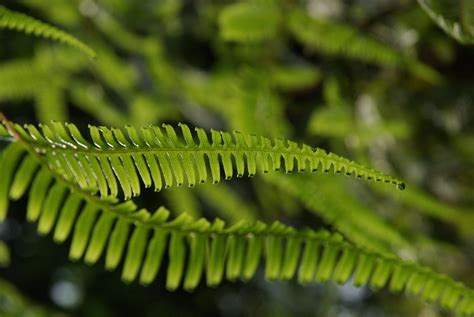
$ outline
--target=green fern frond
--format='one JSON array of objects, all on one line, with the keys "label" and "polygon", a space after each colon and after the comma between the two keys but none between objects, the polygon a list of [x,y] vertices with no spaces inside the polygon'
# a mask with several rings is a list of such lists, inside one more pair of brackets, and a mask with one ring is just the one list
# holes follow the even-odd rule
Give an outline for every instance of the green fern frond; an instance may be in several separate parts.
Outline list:
[{"label": "green fern frond", "polygon": [[[161,268],[166,269],[166,285],[169,290],[174,290],[181,286],[188,290],[196,288],[205,272],[207,286],[218,286],[224,278],[233,281],[239,279],[246,281],[254,276],[260,263],[264,262],[265,277],[270,280],[296,280],[302,284],[332,280],[342,284],[352,279],[356,286],[370,285],[374,290],[387,286],[394,293],[402,290],[411,295],[419,295],[425,300],[439,303],[444,307],[463,314],[474,313],[474,292],[458,282],[413,263],[403,261],[393,256],[381,255],[345,242],[339,234],[331,234],[326,231],[297,230],[277,222],[270,224],[241,222],[227,228],[224,222],[218,219],[211,223],[205,219],[193,220],[185,214],[168,221],[169,211],[162,207],[152,214],[144,210],[137,210],[131,201],[118,204],[111,200],[97,198],[71,183],[64,181],[60,175],[42,167],[38,167],[38,161],[45,158],[28,155],[18,142],[8,146],[3,156],[2,165],[13,171],[12,166],[19,166],[17,172],[3,175],[0,190],[3,200],[5,192],[15,199],[22,195],[30,182],[32,182],[27,209],[28,221],[38,221],[38,231],[44,235],[54,230],[54,239],[60,243],[73,233],[69,257],[74,260],[84,259],[87,264],[94,264],[104,255],[107,270],[114,270],[123,262],[122,278],[126,283],[138,279],[141,284],[147,285],[153,282]],[[167,268],[162,268],[166,254],[168,254]]]},{"label": "green fern frond", "polygon": [[13,30],[22,31],[28,34],[32,33],[35,36],[47,38],[67,44],[78,49],[90,57],[94,58],[96,54],[95,54],[94,50],[73,36],[53,26],[21,13],[10,10],[3,6],[0,6],[0,28],[12,29]]},{"label": "green fern frond", "polygon": [[[115,198],[99,198],[92,192],[64,178],[62,174],[48,167],[48,156],[38,148],[24,142],[13,142],[3,151],[1,156],[2,176],[0,180],[0,218],[4,219],[9,200],[21,198],[30,186],[26,215],[29,221],[38,222],[38,231],[42,234],[53,232],[54,239],[59,243],[73,235],[69,256],[74,260],[82,259],[89,264],[96,263],[104,253],[106,269],[114,270],[123,262],[122,279],[128,283],[138,279],[144,286],[153,282],[164,263],[168,263],[166,270],[166,285],[169,290],[177,289],[181,285],[188,290],[195,289],[205,273],[207,286],[217,286],[225,278],[232,281],[239,279],[246,281],[254,276],[263,259],[266,279],[290,280],[294,278],[302,284],[332,280],[343,284],[352,278],[356,286],[369,285],[375,290],[387,286],[393,292],[404,290],[408,294],[419,295],[425,300],[438,303],[461,314],[474,314],[474,292],[462,284],[414,263],[405,262],[391,255],[382,255],[348,243],[340,235],[308,229],[298,230],[278,222],[271,224],[241,222],[227,228],[224,222],[218,219],[211,223],[205,219],[193,220],[184,213],[173,220],[168,220],[169,212],[163,207],[153,214],[143,209],[139,210],[131,200],[119,204]],[[1,125],[0,136],[8,136],[8,130]],[[15,126],[15,131],[24,138],[26,132]],[[168,262],[163,260],[168,253]],[[86,145],[81,138],[80,143]]]},{"label": "green fern frond", "polygon": [[328,55],[342,56],[355,59],[364,62],[382,66],[397,67],[404,68],[411,72],[415,75],[429,82],[436,83],[441,80],[441,76],[435,70],[424,64],[405,56],[391,47],[383,43],[362,34],[354,28],[350,26],[322,19],[317,19],[297,10],[291,12],[288,21],[288,27],[294,37],[310,49],[316,50]]},{"label": "green fern frond", "polygon": [[227,180],[234,176],[241,177],[246,173],[250,177],[256,174],[257,169],[265,173],[282,169],[288,173],[294,171],[316,171],[341,173],[371,180],[395,184],[400,189],[404,189],[404,183],[397,179],[318,148],[314,149],[306,145],[301,146],[294,142],[280,139],[271,140],[267,138],[238,132],[231,133],[211,130],[211,140],[203,129],[196,128],[194,134],[186,124],[179,124],[182,136],[178,136],[177,131],[171,126],[164,123],[163,128],[152,126],[138,130],[132,127],[127,127],[125,132],[116,128],[89,126],[92,143],[84,138],[75,125],[55,122],[49,125],[40,125],[41,132],[34,125],[15,125],[17,135],[38,153],[46,158],[50,167],[63,175],[67,180],[77,181],[82,188],[98,188],[102,196],[117,196],[121,186],[125,199],[140,194],[140,178],[146,188],[153,185],[156,191],[176,185],[181,186],[186,182],[190,188],[211,178],[213,184],[221,181],[221,172]]},{"label": "green fern frond", "polygon": [[469,0],[452,0],[448,1],[432,0],[418,0],[419,5],[436,24],[448,34],[450,35],[459,42],[465,44],[474,44],[474,3]]},{"label": "green fern frond", "polygon": [[241,42],[246,43],[261,42],[261,41],[274,38],[278,33],[278,29],[280,18],[280,14],[279,9],[275,5],[262,3],[237,3],[226,6],[220,13],[219,20],[220,35],[224,40]]}]

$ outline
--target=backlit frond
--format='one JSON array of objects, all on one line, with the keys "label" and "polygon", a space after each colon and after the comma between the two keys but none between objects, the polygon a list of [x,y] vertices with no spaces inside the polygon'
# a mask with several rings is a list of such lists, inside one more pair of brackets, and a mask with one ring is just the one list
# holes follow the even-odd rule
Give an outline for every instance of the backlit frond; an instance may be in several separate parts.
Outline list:
[{"label": "backlit frond", "polygon": [[190,188],[209,179],[214,183],[219,183],[222,173],[225,179],[230,179],[235,175],[241,178],[245,173],[252,177],[258,170],[265,173],[282,169],[288,173],[294,171],[317,171],[338,173],[394,184],[403,190],[404,186],[402,181],[318,148],[314,149],[306,145],[301,146],[294,142],[280,139],[271,140],[267,138],[238,132],[231,133],[212,130],[210,136],[202,129],[196,128],[194,134],[186,124],[179,124],[181,137],[172,126],[164,124],[162,128],[155,126],[146,127],[139,130],[128,126],[124,133],[121,129],[89,126],[92,142],[85,139],[74,124],[62,124],[54,121],[51,125],[41,125],[39,131],[34,125],[14,126],[21,138],[47,160],[50,168],[60,172],[69,181],[77,181],[82,188],[97,188],[103,196],[117,196],[121,187],[126,199],[140,194],[140,179],[146,187],[154,186],[156,191],[176,185],[180,186],[186,183]]},{"label": "backlit frond", "polygon": [[261,222],[250,223],[243,221],[227,228],[219,218],[211,223],[203,218],[195,220],[185,214],[169,221],[169,211],[162,207],[153,214],[143,209],[138,210],[133,202],[116,203],[113,199],[101,199],[71,183],[64,180],[61,175],[44,167],[43,157],[29,153],[19,142],[8,146],[3,154],[1,164],[5,171],[0,184],[0,200],[3,211],[8,197],[16,199],[24,194],[31,183],[27,208],[27,220],[38,223],[38,231],[42,234],[53,232],[55,241],[62,242],[72,235],[69,257],[74,260],[84,259],[87,264],[94,264],[104,255],[107,270],[114,270],[123,262],[122,279],[128,283],[136,280],[145,285],[152,283],[160,270],[166,270],[166,285],[169,290],[174,290],[181,286],[188,290],[196,289],[204,275],[207,286],[217,286],[225,279],[246,281],[253,277],[262,261],[266,278],[270,280],[289,280],[296,279],[298,283],[305,284],[332,280],[343,285],[352,278],[356,286],[370,285],[375,290],[385,287],[394,292],[404,291],[411,295],[419,295],[425,300],[438,303],[459,313],[471,315],[474,311],[474,292],[463,285],[417,264],[403,261],[394,256],[375,253],[348,243],[338,234],[308,229],[298,230],[278,222],[267,225]]}]

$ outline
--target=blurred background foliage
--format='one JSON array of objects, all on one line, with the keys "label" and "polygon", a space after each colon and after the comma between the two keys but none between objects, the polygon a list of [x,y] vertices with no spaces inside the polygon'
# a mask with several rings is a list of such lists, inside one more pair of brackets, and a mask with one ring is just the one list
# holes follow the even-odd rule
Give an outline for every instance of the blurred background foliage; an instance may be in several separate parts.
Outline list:
[{"label": "blurred background foliage", "polygon": [[[92,59],[70,47],[7,30],[0,31],[0,109],[14,122],[72,121],[84,129],[89,124],[117,126],[184,122],[208,129],[235,130],[273,137],[286,137],[327,149],[407,180],[407,189],[402,192],[344,178],[321,175],[259,175],[254,178],[234,180],[218,186],[202,185],[194,189],[176,188],[157,193],[147,192],[139,201],[153,209],[162,204],[174,211],[234,222],[241,219],[279,220],[297,227],[326,227],[341,232],[349,240],[377,251],[388,252],[429,265],[473,287],[474,283],[474,188],[473,48],[464,46],[438,28],[430,17],[441,1],[429,1],[387,0],[381,1],[303,0],[237,2],[204,0],[121,1],[115,0],[23,0],[2,2],[8,9],[19,11],[64,29],[94,48],[98,58]],[[37,236],[34,226],[24,222],[24,201],[14,205],[16,212],[0,226],[0,276],[0,315],[5,316],[153,316],[157,315],[356,316],[448,316],[448,313],[414,299],[329,283],[304,287],[291,283],[264,281],[262,274],[248,284],[228,282],[213,290],[202,286],[193,292],[166,292],[162,278],[147,288],[120,283],[119,273],[67,261],[67,247],[54,244],[51,239]],[[449,20],[438,22],[447,31],[463,30],[453,37],[467,44],[473,27],[459,28]]]}]

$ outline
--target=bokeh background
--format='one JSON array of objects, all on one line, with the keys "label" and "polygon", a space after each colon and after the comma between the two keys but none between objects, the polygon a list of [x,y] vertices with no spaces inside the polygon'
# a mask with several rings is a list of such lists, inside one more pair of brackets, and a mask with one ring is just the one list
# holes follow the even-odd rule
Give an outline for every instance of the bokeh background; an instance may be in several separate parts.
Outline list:
[{"label": "bokeh background", "polygon": [[[8,9],[19,11],[62,28],[81,39],[98,53],[95,60],[68,46],[12,31],[0,30],[0,109],[12,122],[33,123],[55,120],[75,122],[84,132],[88,124],[118,126],[183,122],[208,129],[235,130],[273,137],[285,137],[329,150],[407,180],[407,190],[402,192],[386,186],[325,175],[272,175],[234,180],[216,185],[205,184],[194,189],[176,188],[157,193],[147,192],[137,201],[153,210],[164,204],[176,215],[182,212],[211,219],[219,217],[232,223],[240,219],[278,220],[299,227],[327,228],[342,232],[350,241],[374,249],[398,253],[403,259],[419,261],[468,284],[474,286],[473,230],[474,226],[474,70],[473,47],[461,45],[439,29],[414,0],[361,1],[324,0],[243,2],[200,0],[124,1],[114,0],[23,0],[2,2]],[[331,283],[305,286],[289,283],[264,281],[262,271],[249,283],[227,282],[214,289],[202,285],[192,293],[183,291],[169,292],[165,289],[163,273],[149,288],[120,282],[120,272],[106,272],[102,263],[92,266],[68,261],[68,244],[56,245],[50,237],[39,237],[33,224],[25,223],[25,200],[12,204],[9,218],[0,227],[0,255],[10,253],[9,265],[0,269],[0,316],[155,316],[159,315],[194,316],[450,316],[447,312],[413,298]]]}]

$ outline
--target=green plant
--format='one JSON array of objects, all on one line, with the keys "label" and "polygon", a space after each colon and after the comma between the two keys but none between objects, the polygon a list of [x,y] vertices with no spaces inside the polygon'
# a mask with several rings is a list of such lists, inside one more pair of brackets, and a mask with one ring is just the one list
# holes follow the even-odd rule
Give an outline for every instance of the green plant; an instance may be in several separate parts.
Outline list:
[{"label": "green plant", "polygon": [[[435,313],[436,305],[421,306],[403,298],[384,296],[383,289],[415,295],[460,315],[474,315],[474,294],[469,267],[473,220],[470,182],[473,177],[469,129],[470,115],[463,107],[471,100],[462,84],[453,85],[446,71],[457,45],[432,28],[428,16],[462,43],[470,43],[470,11],[468,1],[453,1],[457,9],[449,11],[437,1],[419,1],[420,8],[404,3],[372,10],[349,4],[321,9],[325,2],[258,1],[189,4],[167,0],[155,5],[88,0],[75,2],[23,0],[17,6],[88,39],[89,47],[64,31],[20,13],[0,7],[0,26],[58,40],[72,47],[39,45],[29,55],[0,52],[11,59],[0,64],[0,105],[12,120],[0,115],[0,239],[0,265],[8,266],[6,280],[20,280],[23,247],[18,243],[32,228],[60,243],[70,241],[69,256],[73,263],[81,259],[88,265],[102,262],[108,271],[119,271],[125,283],[106,296],[113,298],[122,288],[131,294],[126,305],[138,305],[151,314],[166,312],[161,306],[143,303],[142,296],[165,288],[176,293],[167,301],[175,314],[181,309],[171,302],[182,300],[180,288],[190,291],[199,303],[215,303],[217,295],[202,299],[206,286],[219,287],[216,294],[259,286],[260,279],[288,281],[266,285],[267,290],[248,294],[278,293],[295,283],[304,285],[325,282],[321,303],[332,297],[329,312],[310,301],[310,310],[331,316],[339,308],[331,292],[337,284],[372,289],[370,301],[396,314]],[[1,301],[16,303],[12,309],[24,312],[30,302],[0,278],[0,314],[10,314]],[[98,265],[74,273],[75,284],[106,285],[99,277],[114,279],[114,273],[101,273]],[[439,106],[437,91],[461,96],[448,99],[456,108],[452,112]],[[115,309],[105,308],[103,314],[127,314],[122,303]],[[82,270],[83,265],[67,263],[53,274],[62,275],[66,266]],[[81,308],[76,314],[97,314],[95,308]],[[34,106],[35,116],[25,114],[24,107]],[[40,273],[32,273],[39,262],[28,276],[33,284]],[[320,144],[334,153],[306,145]],[[266,308],[262,314],[273,314],[278,308]],[[439,161],[455,165],[439,169]],[[300,300],[287,291],[288,301]],[[450,183],[456,183],[456,195],[452,194]],[[242,281],[227,288],[226,281]],[[148,288],[135,288],[134,280]],[[390,307],[385,298],[398,302]],[[38,120],[40,124],[16,124]],[[389,173],[408,180],[406,184]],[[366,314],[354,306],[354,313]],[[451,140],[455,146],[444,150]],[[25,290],[28,283],[17,282]],[[48,314],[40,310],[31,314]]]},{"label": "green plant", "polygon": [[[423,290],[422,297],[463,314],[474,313],[474,292],[444,276],[412,263],[406,263],[394,256],[371,252],[343,241],[341,236],[322,231],[317,232],[307,229],[300,231],[277,222],[272,224],[239,222],[227,228],[221,219],[210,223],[203,218],[195,220],[184,214],[171,221],[167,221],[170,212],[163,208],[154,213],[136,207],[129,198],[140,194],[139,175],[145,187],[154,186],[156,191],[171,187],[174,179],[178,187],[183,185],[186,176],[188,187],[205,182],[211,173],[212,183],[219,183],[221,171],[229,180],[236,169],[238,178],[246,172],[252,177],[258,169],[265,173],[282,168],[288,173],[296,169],[301,172],[305,170],[341,173],[396,184],[399,189],[404,189],[404,184],[396,179],[319,149],[314,150],[305,145],[301,147],[290,141],[277,140],[272,143],[269,139],[243,134],[212,131],[210,143],[206,133],[200,128],[193,137],[187,125],[181,125],[182,138],[178,137],[175,130],[170,126],[144,128],[140,132],[129,127],[126,135],[119,129],[89,127],[94,146],[81,135],[76,125],[56,123],[41,126],[42,133],[35,126],[27,125],[23,128],[4,119],[0,135],[15,142],[4,150],[2,157],[3,177],[0,186],[0,218],[5,218],[9,199],[19,199],[31,184],[26,218],[31,222],[38,221],[38,231],[45,235],[54,229],[54,240],[61,243],[74,231],[69,257],[73,260],[83,259],[89,264],[94,264],[105,251],[107,269],[115,269],[126,251],[122,280],[129,282],[138,278],[145,285],[153,281],[160,268],[164,251],[168,248],[167,288],[174,291],[183,280],[183,288],[191,290],[197,286],[204,270],[209,287],[220,283],[224,274],[230,280],[240,279],[247,280],[254,275],[261,258],[265,258],[265,274],[268,279],[292,279],[296,272],[300,283],[333,279],[344,284],[353,275],[355,286],[369,284],[375,289],[385,286],[390,278],[390,289],[395,292],[405,288],[407,293],[416,294]],[[118,182],[121,186],[125,202],[119,203],[115,198],[118,194]]]}]

